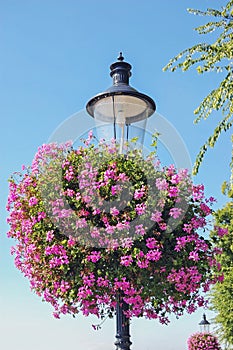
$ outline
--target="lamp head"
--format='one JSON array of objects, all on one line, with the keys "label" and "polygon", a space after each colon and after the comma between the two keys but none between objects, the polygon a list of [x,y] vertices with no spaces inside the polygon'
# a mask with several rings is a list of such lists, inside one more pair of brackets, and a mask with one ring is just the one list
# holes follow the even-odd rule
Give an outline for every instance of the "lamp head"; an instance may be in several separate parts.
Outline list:
[{"label": "lamp head", "polygon": [[203,318],[199,324],[202,332],[207,333],[209,332],[210,323],[207,319],[205,314],[203,314]]},{"label": "lamp head", "polygon": [[[137,132],[138,133],[142,144],[144,138],[146,122],[147,118],[151,116],[156,111],[156,105],[152,98],[138,91],[129,85],[129,79],[131,75],[131,65],[123,60],[124,58],[121,52],[117,60],[117,61],[110,66],[110,75],[113,80],[113,85],[105,91],[96,95],[87,103],[86,108],[88,114],[94,118],[97,122],[101,122],[112,126],[113,130],[112,137],[119,141],[121,150],[122,152],[124,142],[129,140],[128,138],[138,137]],[[132,129],[132,125],[137,128],[136,136]]]},{"label": "lamp head", "polygon": [[154,113],[156,108],[155,103],[150,97],[139,92],[129,85],[129,79],[131,75],[131,65],[123,60],[124,58],[121,52],[116,63],[111,64],[110,69],[111,70],[110,75],[113,80],[113,85],[105,91],[94,96],[86,105],[87,112],[93,117],[103,121],[112,123],[117,120],[120,111],[124,116],[125,124],[131,124],[149,117]]}]

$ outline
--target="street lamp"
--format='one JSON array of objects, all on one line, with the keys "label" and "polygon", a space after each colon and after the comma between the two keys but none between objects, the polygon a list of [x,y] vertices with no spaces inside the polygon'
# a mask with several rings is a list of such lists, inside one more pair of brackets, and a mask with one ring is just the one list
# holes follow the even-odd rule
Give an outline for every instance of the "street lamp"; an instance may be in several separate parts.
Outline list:
[{"label": "street lamp", "polygon": [[[143,144],[146,122],[147,118],[151,116],[155,112],[156,106],[152,98],[136,90],[129,85],[129,79],[131,75],[131,64],[124,62],[124,58],[121,52],[117,61],[110,66],[110,75],[113,79],[113,85],[105,91],[96,95],[87,103],[86,108],[87,112],[102,126],[111,130],[111,137],[113,137],[119,145],[119,153],[124,153],[124,146],[127,141],[134,137],[138,137],[141,145]],[[118,293],[117,297],[116,314],[116,350],[129,350],[131,344],[129,330],[129,320],[125,315],[125,313],[128,309],[128,305],[124,302],[122,294]]]},{"label": "street lamp", "polygon": [[200,329],[202,333],[209,333],[210,322],[206,319],[206,315],[204,314],[203,313],[203,318],[199,324],[200,325]]},{"label": "street lamp", "polygon": [[[139,92],[129,85],[129,79],[131,75],[131,65],[123,60],[124,58],[121,52],[118,58],[118,61],[109,66],[111,70],[110,75],[113,80],[113,85],[105,91],[94,96],[86,105],[87,112],[95,119],[98,124],[106,127],[111,126],[111,136],[119,143],[119,152],[123,154],[125,142],[134,137],[138,137],[141,144],[143,144],[146,122],[147,118],[151,116],[155,111],[156,108],[155,103],[149,96]],[[133,123],[134,128],[131,127]]]}]

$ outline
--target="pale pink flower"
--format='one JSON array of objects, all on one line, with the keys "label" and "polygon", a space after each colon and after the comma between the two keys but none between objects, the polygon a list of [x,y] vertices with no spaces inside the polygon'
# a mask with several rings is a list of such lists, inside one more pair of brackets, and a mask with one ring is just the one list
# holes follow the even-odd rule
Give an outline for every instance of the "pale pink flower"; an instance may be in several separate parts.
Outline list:
[{"label": "pale pink flower", "polygon": [[157,178],[156,181],[156,187],[160,190],[167,190],[168,188],[168,184],[166,180],[166,179]]},{"label": "pale pink flower", "polygon": [[171,217],[175,218],[174,219],[178,218],[181,214],[182,210],[179,208],[171,208],[169,213]]},{"label": "pale pink flower", "polygon": [[136,225],[135,228],[135,233],[138,235],[144,236],[146,232],[145,229],[144,229],[142,224],[138,225]]},{"label": "pale pink flower", "polygon": [[54,232],[55,231],[51,230],[47,232],[46,236],[46,240],[49,242],[51,242],[53,240],[54,236]]},{"label": "pale pink flower", "polygon": [[136,205],[135,209],[137,214],[139,215],[143,215],[145,213],[146,209],[146,204],[144,203],[139,203],[141,204],[136,204]]},{"label": "pale pink flower", "polygon": [[138,189],[135,190],[134,195],[134,199],[139,199],[143,197],[145,193],[145,186],[142,186],[142,188]]},{"label": "pale pink flower", "polygon": [[110,207],[110,213],[114,216],[120,215],[119,214],[120,212],[119,211],[116,207],[112,207],[111,209]]},{"label": "pale pink flower", "polygon": [[165,231],[167,228],[167,224],[165,223],[159,223],[159,226],[161,230]]},{"label": "pale pink flower", "polygon": [[155,210],[153,214],[152,212],[151,220],[157,222],[157,223],[161,222],[162,218],[162,213],[160,211],[156,210]]}]

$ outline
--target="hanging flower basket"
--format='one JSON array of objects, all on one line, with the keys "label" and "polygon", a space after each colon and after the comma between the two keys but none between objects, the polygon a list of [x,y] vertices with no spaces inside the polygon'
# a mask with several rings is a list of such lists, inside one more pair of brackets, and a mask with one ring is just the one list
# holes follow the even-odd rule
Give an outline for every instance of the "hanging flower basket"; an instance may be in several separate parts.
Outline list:
[{"label": "hanging flower basket", "polygon": [[217,337],[213,335],[210,333],[197,333],[193,335],[188,339],[188,350],[221,350]]},{"label": "hanging flower basket", "polygon": [[158,318],[160,322],[167,323],[169,314],[174,313],[178,318],[185,310],[190,313],[206,303],[201,293],[208,291],[211,284],[216,282],[219,276],[211,274],[211,269],[215,262],[215,252],[208,241],[199,235],[207,226],[207,216],[211,214],[210,207],[214,198],[204,199],[204,185],[193,185],[187,170],[177,171],[173,165],[162,169],[152,152],[145,160],[140,152],[129,145],[127,154],[119,154],[119,148],[113,140],[111,144],[101,143],[95,147],[91,133],[83,145],[74,150],[69,144],[63,145],[50,144],[40,147],[30,167],[24,170],[23,174],[15,174],[10,180],[10,190],[7,208],[10,213],[8,220],[10,227],[8,236],[15,239],[17,243],[12,249],[16,267],[29,279],[31,288],[34,292],[54,307],[54,316],[58,318],[61,313],[75,315],[80,311],[85,315],[93,314],[101,318],[113,316],[119,292],[128,307],[126,317],[137,317]]}]

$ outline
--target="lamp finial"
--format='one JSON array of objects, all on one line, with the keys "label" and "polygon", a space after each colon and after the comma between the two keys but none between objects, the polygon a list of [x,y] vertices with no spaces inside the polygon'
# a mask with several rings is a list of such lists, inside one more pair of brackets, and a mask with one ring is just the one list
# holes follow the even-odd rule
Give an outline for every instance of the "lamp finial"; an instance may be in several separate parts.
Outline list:
[{"label": "lamp finial", "polygon": [[119,58],[118,56],[117,60],[122,61],[124,60],[124,58],[122,54],[122,52],[120,52],[119,54]]}]

